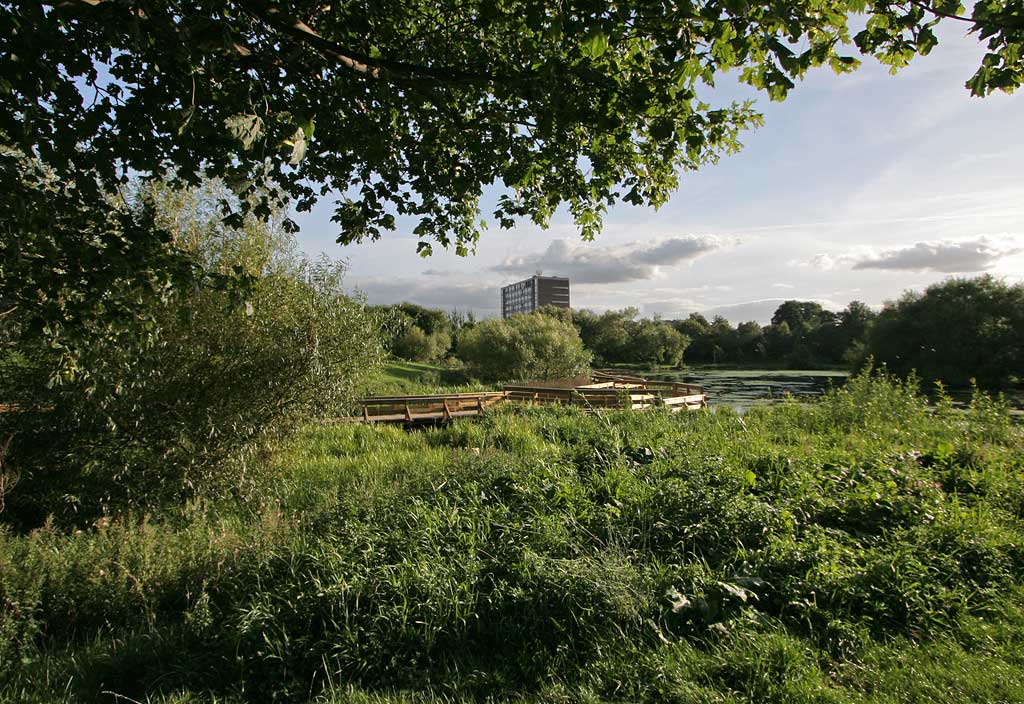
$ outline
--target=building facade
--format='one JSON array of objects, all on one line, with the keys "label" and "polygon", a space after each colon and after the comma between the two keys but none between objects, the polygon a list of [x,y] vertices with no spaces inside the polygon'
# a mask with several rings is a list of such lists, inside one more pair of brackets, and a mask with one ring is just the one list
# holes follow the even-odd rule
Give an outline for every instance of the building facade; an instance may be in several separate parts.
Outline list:
[{"label": "building facade", "polygon": [[502,317],[507,318],[514,314],[529,313],[544,305],[550,305],[563,308],[570,308],[569,279],[565,277],[549,277],[536,275],[528,279],[504,286],[501,291]]}]

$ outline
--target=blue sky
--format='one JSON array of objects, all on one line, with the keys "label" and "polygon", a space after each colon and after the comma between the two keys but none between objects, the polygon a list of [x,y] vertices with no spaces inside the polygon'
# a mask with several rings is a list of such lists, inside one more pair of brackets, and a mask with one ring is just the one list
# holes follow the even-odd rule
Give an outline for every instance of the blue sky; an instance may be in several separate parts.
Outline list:
[{"label": "blue sky", "polygon": [[[636,306],[644,316],[683,317],[694,311],[724,315],[735,323],[745,320],[767,321],[781,299],[812,299],[837,309],[856,299],[877,306],[908,289],[918,289],[951,276],[987,272],[1018,283],[1024,276],[1024,96],[996,94],[984,99],[971,98],[964,86],[985,50],[958,27],[945,27],[938,48],[894,76],[870,58],[856,73],[839,77],[825,69],[811,74],[782,104],[756,98],[767,124],[743,136],[744,149],[699,172],[686,175],[671,202],[657,211],[620,204],[609,212],[602,235],[592,242],[581,241],[569,217],[559,213],[546,231],[526,222],[507,232],[493,225],[481,238],[476,254],[465,258],[441,251],[426,259],[418,257],[411,223],[377,242],[342,247],[334,243],[333,198],[326,198],[313,212],[298,214],[300,246],[310,254],[324,253],[349,260],[348,287],[361,290],[371,303],[410,302],[492,316],[498,312],[500,286],[538,271],[572,278],[572,307],[600,310]],[[709,98],[714,103],[726,103],[754,95],[726,75]]]}]

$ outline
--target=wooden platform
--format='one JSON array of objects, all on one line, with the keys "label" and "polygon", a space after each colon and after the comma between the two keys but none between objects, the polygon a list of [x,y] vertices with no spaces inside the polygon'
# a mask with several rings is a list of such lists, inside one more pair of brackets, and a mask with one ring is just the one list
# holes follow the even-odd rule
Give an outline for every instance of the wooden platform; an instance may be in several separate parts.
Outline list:
[{"label": "wooden platform", "polygon": [[369,397],[360,400],[361,414],[344,420],[367,423],[394,422],[412,423],[434,421],[449,421],[456,418],[478,415],[498,403],[504,403],[507,399],[507,393],[501,392],[464,393],[385,397]]},{"label": "wooden platform", "polygon": [[360,415],[339,419],[346,422],[375,423],[402,423],[445,422],[458,418],[479,415],[497,405],[513,402],[535,405],[555,404],[582,407],[585,412],[597,412],[601,410],[645,410],[657,407],[666,407],[672,412],[707,408],[707,398],[704,388],[696,385],[665,381],[651,381],[638,377],[596,372],[590,378],[590,382],[566,388],[557,384],[545,385],[541,382],[505,385],[504,391],[405,396],[369,397],[359,400]]}]

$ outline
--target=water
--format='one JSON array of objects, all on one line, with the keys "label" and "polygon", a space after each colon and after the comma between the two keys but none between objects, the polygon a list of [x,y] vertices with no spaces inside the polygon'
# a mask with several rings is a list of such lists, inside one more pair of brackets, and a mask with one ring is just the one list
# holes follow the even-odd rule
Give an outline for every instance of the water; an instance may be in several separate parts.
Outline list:
[{"label": "water", "polygon": [[694,369],[680,372],[650,372],[646,378],[663,379],[699,384],[705,388],[710,406],[730,406],[741,412],[750,406],[777,403],[789,395],[797,399],[809,399],[817,397],[829,389],[844,385],[849,375],[844,371],[806,370],[759,370],[755,369],[719,370]]}]

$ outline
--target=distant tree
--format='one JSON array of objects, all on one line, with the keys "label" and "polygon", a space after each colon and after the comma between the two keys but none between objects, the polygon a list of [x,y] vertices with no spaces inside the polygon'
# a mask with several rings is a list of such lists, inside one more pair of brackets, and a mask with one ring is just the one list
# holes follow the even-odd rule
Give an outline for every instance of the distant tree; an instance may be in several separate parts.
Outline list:
[{"label": "distant tree", "polygon": [[449,314],[445,310],[429,308],[417,304],[406,302],[397,304],[396,308],[411,318],[416,325],[429,335],[439,332],[445,332],[450,333],[452,329],[452,321]]},{"label": "distant tree", "polygon": [[866,304],[855,299],[839,314],[840,324],[847,339],[852,341],[865,339],[869,330],[878,315]]},{"label": "distant tree", "polygon": [[412,324],[396,340],[393,349],[394,355],[403,359],[420,362],[429,362],[443,359],[447,354],[451,345],[451,336],[444,330],[427,335],[419,326]]},{"label": "distant tree", "polygon": [[562,307],[551,305],[545,305],[538,308],[536,312],[553,317],[567,323],[572,324],[574,319],[574,312],[569,308]]},{"label": "distant tree", "polygon": [[515,315],[507,319],[488,319],[463,332],[458,341],[457,355],[465,364],[470,375],[486,381],[563,378],[576,376],[589,370],[591,354],[584,349],[582,341],[574,326],[551,316],[535,313],[526,315]]},{"label": "distant tree", "polygon": [[866,346],[869,333],[877,317],[876,313],[864,303],[859,301],[852,301],[839,315],[840,340],[838,345],[839,353],[837,361],[841,362],[852,368],[859,366],[866,354]]},{"label": "distant tree", "polygon": [[900,374],[908,374],[912,369],[927,380],[940,380],[953,386],[965,386],[972,377],[985,387],[1002,387],[1024,378],[1024,284],[1009,285],[988,275],[975,278],[956,278],[930,286],[923,293],[907,292],[897,301],[886,304],[869,333],[867,351],[874,359]]},{"label": "distant tree", "polygon": [[704,316],[698,313],[691,313],[687,319],[672,321],[672,326],[690,341],[687,351],[687,359],[692,362],[706,363],[714,361],[715,356],[715,337],[712,331],[711,324]]},{"label": "distant tree", "polygon": [[762,327],[759,323],[751,321],[738,324],[736,331],[736,348],[741,361],[760,361],[765,358],[767,350]]},{"label": "distant tree", "polygon": [[609,310],[596,317],[587,328],[582,330],[586,347],[592,351],[597,359],[603,363],[618,363],[631,361],[629,349],[631,342],[630,325],[639,312],[634,308],[627,308],[620,311]]},{"label": "distant tree", "polygon": [[631,332],[632,343],[628,346],[630,361],[649,365],[674,367],[681,363],[690,340],[664,321],[642,320],[633,323]]},{"label": "distant tree", "polygon": [[782,321],[781,323],[769,325],[764,331],[765,341],[767,348],[768,358],[774,361],[783,361],[788,359],[794,347],[794,339],[788,322]]},{"label": "distant tree", "polygon": [[821,324],[823,316],[826,312],[819,303],[812,301],[787,300],[777,308],[771,320],[772,325],[781,325],[784,321],[788,325],[791,332],[813,328]]}]

